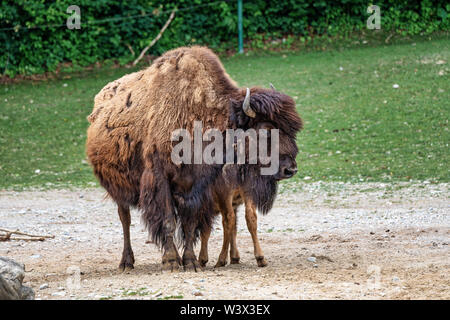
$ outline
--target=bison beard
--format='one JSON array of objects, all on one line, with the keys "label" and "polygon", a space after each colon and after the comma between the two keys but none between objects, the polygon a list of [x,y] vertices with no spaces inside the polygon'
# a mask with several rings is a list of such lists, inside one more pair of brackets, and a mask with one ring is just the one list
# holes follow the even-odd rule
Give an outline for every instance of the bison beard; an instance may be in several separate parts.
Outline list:
[{"label": "bison beard", "polygon": [[273,176],[269,175],[260,175],[260,167],[256,165],[245,165],[240,168],[243,172],[244,179],[241,183],[245,196],[251,199],[256,206],[259,211],[263,214],[267,214],[271,209],[275,200],[277,193],[277,180]]}]

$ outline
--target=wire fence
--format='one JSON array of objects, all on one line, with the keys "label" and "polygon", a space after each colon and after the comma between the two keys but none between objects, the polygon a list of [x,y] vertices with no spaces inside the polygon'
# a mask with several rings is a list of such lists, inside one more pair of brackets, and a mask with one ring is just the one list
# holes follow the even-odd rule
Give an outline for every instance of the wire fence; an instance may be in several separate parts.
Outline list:
[{"label": "wire fence", "polygon": [[[86,22],[79,24],[83,27],[88,27],[91,25],[96,25],[109,22],[115,22],[127,20],[135,20],[143,18],[150,16],[157,16],[166,14],[171,13],[173,9],[161,11],[160,12],[158,8],[154,8],[151,13],[127,16],[114,17],[110,18],[95,20],[90,20]],[[50,24],[46,25],[26,26],[18,25],[13,27],[1,28],[0,27],[0,31],[11,31],[28,30],[39,29],[52,28],[67,27],[66,23],[62,24]],[[181,8],[174,10],[177,12],[182,12],[194,10],[203,7],[207,7],[215,5],[222,3],[228,3],[236,0],[222,0],[218,1],[212,2],[206,4],[202,4],[188,7]]]}]

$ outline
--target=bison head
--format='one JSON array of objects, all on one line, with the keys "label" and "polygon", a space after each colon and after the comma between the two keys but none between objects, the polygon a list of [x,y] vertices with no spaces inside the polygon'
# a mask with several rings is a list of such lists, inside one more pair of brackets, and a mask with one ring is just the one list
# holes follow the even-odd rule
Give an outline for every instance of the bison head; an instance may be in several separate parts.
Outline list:
[{"label": "bison head", "polygon": [[[247,89],[241,92],[241,97],[231,100],[231,119],[232,127],[245,130],[254,129],[258,132],[258,139],[260,139],[260,129],[265,129],[269,133],[273,129],[277,129],[278,137],[277,136],[278,167],[276,171],[271,174],[261,174],[261,168],[268,167],[258,159],[258,163],[254,164],[247,163],[238,165],[224,166],[223,174],[227,180],[234,180],[243,189],[246,196],[251,198],[261,212],[266,214],[271,208],[276,196],[278,180],[291,178],[297,171],[296,157],[298,153],[298,148],[296,142],[296,135],[302,128],[302,121],[296,110],[294,100],[287,95],[277,91],[272,87],[271,89],[257,88]],[[270,136],[266,143],[271,144],[274,137]],[[247,159],[251,155],[247,149]]]}]

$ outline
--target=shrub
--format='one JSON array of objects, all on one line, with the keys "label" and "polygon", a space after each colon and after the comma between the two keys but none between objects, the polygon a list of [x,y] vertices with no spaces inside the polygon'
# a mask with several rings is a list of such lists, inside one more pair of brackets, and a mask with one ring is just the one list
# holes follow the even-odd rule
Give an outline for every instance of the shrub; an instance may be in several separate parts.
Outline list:
[{"label": "shrub", "polygon": [[[2,0],[0,7],[0,73],[12,77],[18,74],[32,74],[55,70],[63,62],[71,62],[75,67],[83,66],[113,58],[124,64],[135,58],[132,51],[137,55],[156,35],[167,19],[170,11],[176,6],[180,9],[166,32],[150,51],[156,55],[175,47],[192,44],[205,44],[216,49],[222,48],[224,43],[236,45],[237,39],[237,0],[216,1],[193,0],[130,0],[126,1],[114,0],[78,0],[77,4],[81,9],[81,18],[82,28],[78,30],[68,30],[65,25],[69,14],[65,11],[74,1],[64,0],[53,2],[38,0]],[[246,40],[258,39],[258,34],[280,35],[289,34],[309,36],[313,34],[323,34],[328,35],[345,34],[365,28],[368,15],[366,11],[369,2],[360,0],[318,1],[281,0],[277,1],[254,0],[244,2],[244,31]],[[376,3],[381,7],[382,26],[383,30],[394,30],[404,35],[427,34],[440,30],[449,30],[448,15],[450,4],[445,6],[439,1],[380,0]]]}]

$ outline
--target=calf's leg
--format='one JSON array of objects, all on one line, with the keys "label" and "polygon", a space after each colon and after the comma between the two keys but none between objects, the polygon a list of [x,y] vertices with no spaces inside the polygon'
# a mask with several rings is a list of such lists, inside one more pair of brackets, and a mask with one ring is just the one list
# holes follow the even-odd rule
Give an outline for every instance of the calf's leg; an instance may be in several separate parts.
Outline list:
[{"label": "calf's leg", "polygon": [[222,215],[223,235],[224,233],[223,239],[223,243],[221,252],[219,256],[218,262],[216,263],[215,267],[221,267],[226,265],[227,263],[228,248],[229,248],[233,233],[233,228],[236,224],[235,220],[236,218],[232,203],[232,196],[224,200],[219,202],[220,211]]},{"label": "calf's leg", "polygon": [[267,266],[267,261],[265,260],[263,252],[260,246],[257,234],[257,216],[256,209],[252,201],[246,198],[245,203],[245,215],[247,226],[252,238],[254,246],[254,253],[257,263],[259,267],[263,267]]},{"label": "calf's leg", "polygon": [[237,217],[236,215],[237,211],[237,207],[233,206],[234,215],[234,219],[229,223],[233,223],[232,224],[230,228],[232,230],[230,242],[230,263],[233,264],[238,264],[240,260],[240,256],[237,247],[236,238],[237,240]]},{"label": "calf's leg", "polygon": [[129,206],[118,205],[118,211],[120,220],[122,224],[124,244],[121,262],[120,261],[119,268],[122,272],[123,271],[129,270],[134,268],[134,264],[135,260],[131,245],[130,234],[131,215],[130,214]]}]

